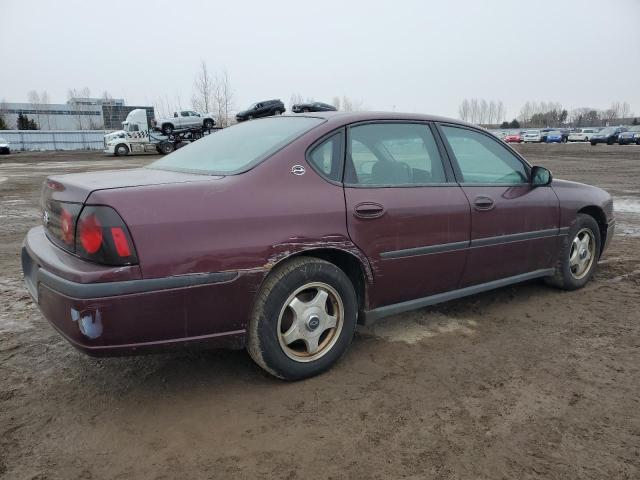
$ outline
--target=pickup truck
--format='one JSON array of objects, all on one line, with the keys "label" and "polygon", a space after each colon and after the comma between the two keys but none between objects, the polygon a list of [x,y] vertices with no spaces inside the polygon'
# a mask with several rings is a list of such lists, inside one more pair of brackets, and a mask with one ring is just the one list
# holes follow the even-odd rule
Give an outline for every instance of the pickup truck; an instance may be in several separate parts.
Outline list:
[{"label": "pickup truck", "polygon": [[174,113],[172,118],[162,118],[154,120],[154,127],[167,135],[171,134],[173,130],[192,127],[202,127],[210,129],[215,125],[214,115],[210,113],[199,113],[192,111],[183,111]]}]

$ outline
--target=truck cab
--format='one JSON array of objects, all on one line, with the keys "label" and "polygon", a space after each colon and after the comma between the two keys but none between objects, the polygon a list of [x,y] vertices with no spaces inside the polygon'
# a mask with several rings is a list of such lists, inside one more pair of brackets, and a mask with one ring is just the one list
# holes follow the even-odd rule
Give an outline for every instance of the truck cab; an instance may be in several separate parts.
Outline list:
[{"label": "truck cab", "polygon": [[133,109],[127,116],[124,122],[122,122],[123,130],[110,133],[104,136],[104,152],[119,156],[123,156],[130,153],[153,152],[157,152],[155,145],[150,145],[149,130],[149,125],[146,109]]}]

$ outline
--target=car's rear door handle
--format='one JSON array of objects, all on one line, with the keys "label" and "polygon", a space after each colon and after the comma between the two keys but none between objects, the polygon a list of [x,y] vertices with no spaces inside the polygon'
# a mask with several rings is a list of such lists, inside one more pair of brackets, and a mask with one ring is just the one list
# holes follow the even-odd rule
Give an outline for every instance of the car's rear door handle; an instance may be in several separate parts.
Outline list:
[{"label": "car's rear door handle", "polygon": [[494,208],[495,204],[494,200],[492,198],[485,196],[477,196],[474,201],[474,205],[475,209],[481,211],[490,210]]},{"label": "car's rear door handle", "polygon": [[385,209],[382,205],[372,202],[362,202],[364,203],[357,204],[354,208],[354,214],[356,217],[369,219],[372,218],[379,218],[385,213]]}]

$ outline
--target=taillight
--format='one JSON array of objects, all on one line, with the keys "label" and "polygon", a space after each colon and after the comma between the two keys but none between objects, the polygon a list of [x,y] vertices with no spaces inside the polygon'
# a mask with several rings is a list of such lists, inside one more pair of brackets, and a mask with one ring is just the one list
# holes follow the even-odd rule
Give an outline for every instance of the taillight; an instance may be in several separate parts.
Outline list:
[{"label": "taillight", "polygon": [[97,263],[108,265],[127,265],[137,263],[137,255],[129,232],[124,222],[114,209],[106,206],[84,206],[77,221],[75,244],[75,253],[79,256]]},{"label": "taillight", "polygon": [[53,243],[66,250],[73,252],[75,245],[75,232],[76,220],[83,205],[76,203],[64,202],[60,202],[49,199],[44,204],[42,220],[48,236]]}]

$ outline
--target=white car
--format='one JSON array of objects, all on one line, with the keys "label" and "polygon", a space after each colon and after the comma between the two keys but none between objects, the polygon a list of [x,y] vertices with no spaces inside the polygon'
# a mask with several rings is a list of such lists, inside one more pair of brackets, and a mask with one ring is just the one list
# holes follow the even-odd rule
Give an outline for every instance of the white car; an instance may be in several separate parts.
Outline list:
[{"label": "white car", "polygon": [[568,137],[568,141],[577,141],[584,142],[589,141],[592,135],[597,132],[597,128],[577,128],[575,132],[570,133]]},{"label": "white car", "polygon": [[0,154],[10,154],[10,147],[9,142],[5,139],[0,137]]},{"label": "white car", "polygon": [[542,140],[542,136],[540,130],[526,130],[522,138],[525,143],[534,142],[538,143],[543,141]]},{"label": "white car", "polygon": [[192,127],[201,127],[209,129],[213,128],[215,125],[214,114],[210,112],[204,113],[200,113],[192,111],[181,111],[179,112],[174,112],[173,117],[167,118],[160,118],[154,121],[155,128],[161,131],[166,135],[172,134],[173,130]]}]

